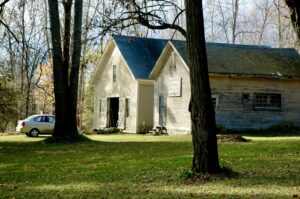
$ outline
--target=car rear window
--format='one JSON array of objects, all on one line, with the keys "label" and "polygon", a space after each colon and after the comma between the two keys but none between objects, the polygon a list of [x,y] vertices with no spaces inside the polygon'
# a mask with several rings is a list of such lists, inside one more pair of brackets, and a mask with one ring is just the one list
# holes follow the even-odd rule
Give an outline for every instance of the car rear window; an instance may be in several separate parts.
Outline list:
[{"label": "car rear window", "polygon": [[55,118],[50,116],[48,116],[48,121],[51,123],[55,123]]}]

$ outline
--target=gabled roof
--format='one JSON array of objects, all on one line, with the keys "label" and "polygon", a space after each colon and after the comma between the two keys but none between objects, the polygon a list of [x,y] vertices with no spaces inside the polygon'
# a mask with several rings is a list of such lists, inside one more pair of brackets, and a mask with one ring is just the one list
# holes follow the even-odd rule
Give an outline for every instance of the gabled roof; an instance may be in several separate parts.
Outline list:
[{"label": "gabled roof", "polygon": [[[265,46],[243,45],[228,44],[214,43],[206,43],[209,72],[211,73],[228,74],[255,75],[266,76],[277,76],[300,77],[300,56],[298,52],[294,49],[290,48],[273,48]],[[188,58],[187,45],[186,41],[176,41],[170,41],[170,42],[188,66]]]},{"label": "gabled roof", "polygon": [[148,79],[149,75],[155,64],[160,55],[168,41],[168,40],[137,37],[128,36],[114,35],[112,37],[125,60],[133,75],[137,79]]}]

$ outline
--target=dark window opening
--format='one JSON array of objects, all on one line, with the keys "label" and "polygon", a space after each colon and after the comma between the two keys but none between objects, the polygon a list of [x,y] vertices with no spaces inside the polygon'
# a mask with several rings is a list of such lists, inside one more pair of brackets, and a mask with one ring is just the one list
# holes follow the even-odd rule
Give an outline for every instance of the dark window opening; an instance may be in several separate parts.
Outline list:
[{"label": "dark window opening", "polygon": [[244,104],[248,102],[249,102],[250,98],[250,94],[248,93],[243,93],[241,99],[242,104]]},{"label": "dark window opening", "polygon": [[217,102],[217,101],[216,97],[212,97],[212,103],[214,108],[216,108]]},{"label": "dark window opening", "polygon": [[212,104],[215,109],[218,108],[219,104],[219,95],[218,94],[214,94],[211,96]]}]

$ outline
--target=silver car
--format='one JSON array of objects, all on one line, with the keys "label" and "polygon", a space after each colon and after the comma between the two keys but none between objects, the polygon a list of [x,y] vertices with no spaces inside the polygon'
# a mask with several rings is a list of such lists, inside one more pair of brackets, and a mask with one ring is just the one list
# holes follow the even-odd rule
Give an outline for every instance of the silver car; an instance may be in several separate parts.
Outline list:
[{"label": "silver car", "polygon": [[40,134],[52,134],[54,128],[55,122],[55,115],[43,114],[41,115],[33,115],[23,120],[19,120],[17,125],[16,130],[18,132],[24,133],[28,136],[32,137],[36,137]]}]

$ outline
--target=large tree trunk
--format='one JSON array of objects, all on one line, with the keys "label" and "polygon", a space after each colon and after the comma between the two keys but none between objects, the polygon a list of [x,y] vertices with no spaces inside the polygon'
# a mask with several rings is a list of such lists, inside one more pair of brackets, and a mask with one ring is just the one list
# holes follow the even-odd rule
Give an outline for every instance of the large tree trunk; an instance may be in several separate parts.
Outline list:
[{"label": "large tree trunk", "polygon": [[190,79],[191,87],[191,99],[189,108],[191,113],[192,127],[192,134],[194,153],[192,168],[193,172],[198,173],[216,173],[220,171],[217,146],[216,131],[216,126],[214,110],[211,100],[211,94],[208,73],[204,28],[202,5],[202,0],[185,0],[187,27],[187,40],[189,56]]},{"label": "large tree trunk", "polygon": [[64,47],[63,46],[64,51],[62,52],[60,31],[59,18],[58,0],[48,0],[51,26],[51,31],[53,51],[53,63],[55,102],[55,107],[56,121],[53,136],[53,141],[76,141],[78,136],[76,113],[77,111],[77,103],[78,81],[81,50],[81,41],[82,19],[82,0],[75,0],[74,9],[74,18],[72,46],[73,51],[72,54],[72,61],[70,71],[69,69],[70,61],[69,57],[70,55],[71,19],[71,11],[73,0],[68,0],[64,2],[65,18]]},{"label": "large tree trunk", "polygon": [[53,138],[64,137],[64,133],[69,130],[65,128],[68,121],[67,119],[69,116],[67,106],[67,89],[68,79],[69,78],[65,77],[64,68],[63,62],[61,42],[60,28],[58,4],[57,0],[48,0],[49,8],[50,21],[50,25],[52,45],[53,69],[54,82],[55,104],[55,110],[56,120],[53,134]]},{"label": "large tree trunk", "polygon": [[297,0],[285,0],[286,3],[289,8],[290,12],[291,19],[295,32],[296,32],[298,41],[297,42],[298,47],[300,48],[300,10],[299,1]]}]

